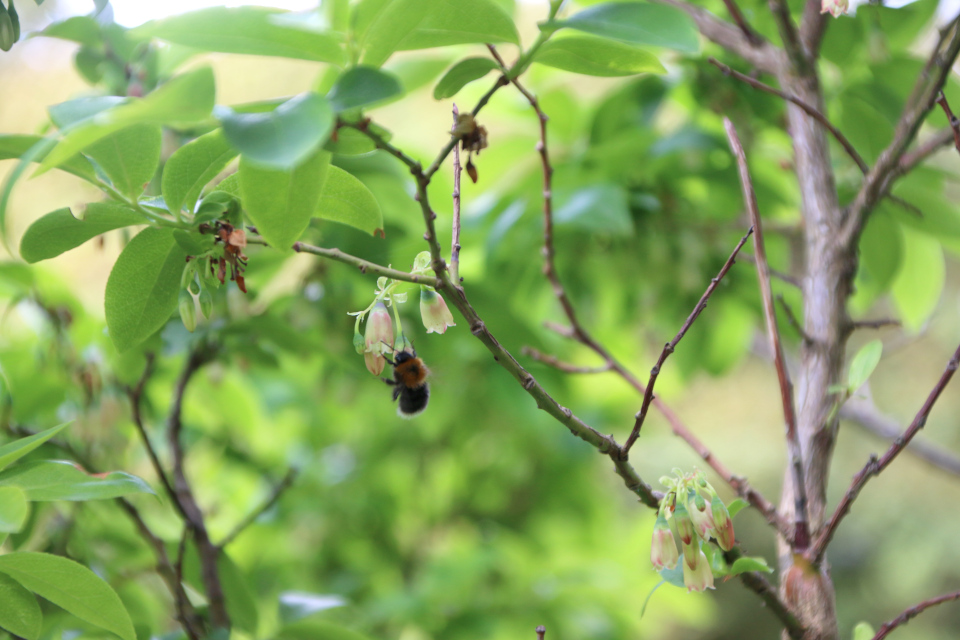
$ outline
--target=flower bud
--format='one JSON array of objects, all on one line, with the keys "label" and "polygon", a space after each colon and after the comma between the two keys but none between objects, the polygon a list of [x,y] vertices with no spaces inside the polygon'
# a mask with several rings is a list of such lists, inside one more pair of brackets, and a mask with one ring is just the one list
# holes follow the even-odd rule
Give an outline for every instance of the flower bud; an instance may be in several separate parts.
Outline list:
[{"label": "flower bud", "polygon": [[393,329],[391,316],[382,302],[378,302],[368,316],[364,340],[365,344],[364,357],[367,369],[374,375],[379,375],[385,367],[385,360],[382,354],[384,346],[393,343]]},{"label": "flower bud", "polygon": [[197,323],[195,303],[193,297],[186,289],[180,291],[178,304],[180,316],[184,326],[190,333],[196,329]]},{"label": "flower bud", "polygon": [[679,538],[685,547],[693,544],[696,538],[696,530],[686,507],[682,502],[678,501],[675,508],[673,517]]},{"label": "flower bud", "polygon": [[713,589],[714,585],[713,575],[708,561],[702,550],[697,550],[698,557],[693,568],[686,562],[683,563],[684,584],[687,588],[688,592],[695,591],[699,592],[708,588]]},{"label": "flower bud", "polygon": [[826,13],[830,13],[835,18],[842,14],[846,13],[849,7],[849,0],[822,0],[821,7],[821,14]]},{"label": "flower bud", "polygon": [[443,335],[449,326],[455,326],[452,315],[443,299],[432,287],[422,286],[421,290],[420,307],[422,319],[427,333],[436,332]]},{"label": "flower bud", "polygon": [[678,561],[678,552],[674,538],[666,519],[660,514],[656,520],[651,548],[651,562],[656,570],[675,568]]},{"label": "flower bud", "polygon": [[733,523],[725,506],[718,496],[714,496],[711,501],[711,508],[714,524],[714,535],[720,547],[725,551],[729,551],[734,546],[735,542]]},{"label": "flower bud", "polygon": [[200,310],[204,318],[209,319],[211,318],[213,307],[213,297],[208,288],[201,288],[199,295],[199,300]]},{"label": "flower bud", "polygon": [[696,494],[694,498],[688,502],[689,506],[689,513],[698,535],[702,538],[706,540],[713,536],[714,524],[712,513],[705,500],[700,494]]}]

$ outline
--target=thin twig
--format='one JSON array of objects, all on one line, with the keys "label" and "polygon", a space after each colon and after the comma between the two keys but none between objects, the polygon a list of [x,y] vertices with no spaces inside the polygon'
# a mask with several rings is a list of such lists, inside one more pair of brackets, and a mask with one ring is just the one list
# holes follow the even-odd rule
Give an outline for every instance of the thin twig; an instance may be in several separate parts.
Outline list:
[{"label": "thin twig", "polygon": [[[460,161],[459,145],[455,145],[453,151],[453,170],[454,186],[453,197],[452,239],[450,271],[452,280],[457,283],[461,281],[459,275],[460,233],[461,227],[460,213],[461,203],[461,175],[462,171]],[[453,121],[453,129],[457,126],[459,115],[457,106],[454,102],[452,107]]]},{"label": "thin twig", "polygon": [[535,629],[537,636],[537,640],[544,640],[546,631],[546,629],[544,625],[540,625]]},{"label": "thin twig", "polygon": [[526,346],[521,349],[522,354],[545,364],[565,373],[578,374],[597,374],[611,371],[611,366],[607,364],[597,367],[590,367],[574,365],[560,360],[554,356],[543,353],[531,347]]},{"label": "thin twig", "polygon": [[747,164],[746,156],[733,124],[728,118],[724,118],[724,124],[730,145],[737,161],[745,203],[754,227],[754,244],[757,270],[767,329],[774,355],[784,414],[787,443],[796,495],[795,501],[794,532],[792,543],[794,550],[804,551],[810,543],[807,513],[807,501],[802,459],[794,405],[793,388],[786,365],[777,325],[760,218],[755,194]]},{"label": "thin twig", "polygon": [[[899,437],[903,430],[900,424],[895,420],[882,413],[869,399],[862,399],[855,397],[847,400],[839,410],[839,417],[854,422],[866,430],[888,441],[892,441]],[[960,458],[950,453],[941,446],[915,439],[907,447],[907,452],[948,473],[960,476]]]},{"label": "thin twig", "polygon": [[[779,271],[769,267],[768,264],[768,271],[771,276],[776,278],[787,284],[799,289],[802,289],[802,284],[799,279],[791,275]],[[740,257],[755,265],[757,264],[755,256],[747,252],[742,252]]]},{"label": "thin twig", "polygon": [[153,468],[175,508],[185,517],[183,509],[178,500],[175,492],[165,472],[147,433],[143,419],[141,407],[142,396],[146,383],[152,374],[154,368],[155,356],[149,352],[146,356],[146,365],[143,373],[135,386],[126,390],[131,403],[132,420],[150,459]]},{"label": "thin twig", "polygon": [[936,100],[937,104],[941,106],[946,116],[953,135],[955,147],[960,153],[960,120],[954,115],[942,90],[941,90]]},{"label": "thin twig", "polygon": [[852,329],[878,329],[890,326],[901,326],[900,320],[887,318],[886,319],[866,320],[853,321],[850,325]]},{"label": "thin twig", "polygon": [[749,43],[755,46],[761,44],[762,39],[749,25],[746,21],[735,0],[724,0],[724,4],[734,21],[740,29]]},{"label": "thin twig", "polygon": [[277,502],[284,491],[292,485],[298,474],[298,470],[294,468],[290,468],[283,478],[273,489],[268,497],[260,507],[255,510],[237,524],[232,531],[225,536],[217,545],[221,549],[226,547],[242,533],[245,529],[251,525]]},{"label": "thin twig", "polygon": [[807,343],[812,343],[813,341],[811,337],[805,332],[792,309],[782,296],[778,294],[776,297],[777,301],[781,304],[787,319],[788,323],[797,333],[802,340]]},{"label": "thin twig", "polygon": [[655,383],[662,367],[666,360],[674,351],[680,341],[705,308],[709,297],[732,266],[738,253],[753,232],[752,226],[738,243],[716,277],[711,280],[710,284],[674,338],[665,345],[655,365],[651,370],[644,394],[640,410],[636,415],[634,425],[630,434],[623,447],[623,455],[626,456],[638,437],[653,397]]},{"label": "thin twig", "polygon": [[906,623],[911,619],[915,617],[928,608],[950,601],[960,600],[960,590],[948,593],[921,602],[907,609],[895,618],[883,624],[874,636],[872,640],[883,640],[893,629]]},{"label": "thin twig", "polygon": [[922,143],[913,151],[909,153],[904,153],[899,162],[896,174],[903,175],[935,153],[943,147],[948,145],[954,141],[954,134],[952,128],[948,128],[938,132]]},{"label": "thin twig", "polygon": [[741,81],[756,89],[778,97],[794,104],[820,123],[830,132],[860,169],[863,174],[868,173],[869,167],[844,134],[837,129],[821,111],[796,97],[779,90],[749,76],[739,72],[709,56],[708,61],[719,69],[723,74]]},{"label": "thin twig", "polygon": [[939,39],[918,78],[895,129],[893,140],[881,153],[874,166],[865,178],[858,193],[848,208],[846,221],[841,235],[842,245],[849,246],[860,233],[866,221],[866,217],[882,196],[890,190],[893,182],[904,170],[901,160],[906,150],[915,137],[923,121],[935,105],[936,98],[945,84],[955,61],[960,53],[960,15],[957,15],[941,33]]},{"label": "thin twig", "polygon": [[201,569],[201,579],[206,590],[212,625],[218,628],[230,628],[230,621],[217,565],[219,550],[211,541],[205,525],[204,516],[194,496],[184,470],[184,452],[180,437],[182,429],[182,404],[187,387],[194,374],[205,364],[213,358],[214,352],[212,348],[207,346],[200,346],[190,351],[182,372],[176,384],[168,420],[168,438],[173,457],[174,487],[178,502],[182,506],[186,523],[192,530],[197,547]]},{"label": "thin twig", "polygon": [[846,516],[861,490],[870,478],[879,474],[891,463],[925,425],[932,408],[960,365],[960,345],[958,347],[943,373],[912,422],[904,432],[879,459],[875,455],[871,456],[866,465],[854,476],[853,481],[828,522],[823,528],[808,552],[808,556],[814,564],[819,564],[841,520]]},{"label": "thin twig", "polygon": [[768,5],[776,23],[781,37],[783,48],[796,73],[803,75],[809,70],[810,64],[799,35],[797,28],[792,19],[789,6],[787,0],[768,0]]}]

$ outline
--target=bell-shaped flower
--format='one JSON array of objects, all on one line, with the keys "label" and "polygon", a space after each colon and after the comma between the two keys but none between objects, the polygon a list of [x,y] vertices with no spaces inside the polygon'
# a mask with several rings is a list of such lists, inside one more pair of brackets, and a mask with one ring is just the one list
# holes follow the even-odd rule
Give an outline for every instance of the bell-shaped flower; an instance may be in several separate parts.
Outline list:
[{"label": "bell-shaped flower", "polygon": [[654,567],[658,571],[664,569],[671,569],[675,568],[678,561],[678,550],[670,527],[663,515],[658,515],[654,529],[651,550],[651,561]]},{"label": "bell-shaped flower", "polygon": [[676,531],[681,542],[685,547],[692,544],[697,540],[697,535],[695,527],[686,506],[678,500],[675,506],[673,518],[676,527]]},{"label": "bell-shaped flower", "polygon": [[714,534],[719,546],[725,551],[729,551],[734,546],[735,542],[733,523],[725,506],[718,496],[714,496],[711,501],[711,508],[714,524]]},{"label": "bell-shaped flower", "polygon": [[442,334],[451,326],[455,326],[453,318],[443,298],[431,287],[425,286],[421,286],[420,309],[423,322],[428,333],[434,332]]},{"label": "bell-shaped flower", "polygon": [[698,549],[695,553],[699,556],[692,568],[688,562],[683,562],[683,570],[684,584],[687,588],[688,592],[695,591],[702,591],[708,588],[714,589],[714,578],[708,561],[703,551]]},{"label": "bell-shaped flower", "polygon": [[704,498],[698,493],[693,499],[688,501],[689,513],[698,535],[706,541],[713,536],[714,524],[712,513]]},{"label": "bell-shaped flower", "polygon": [[368,316],[364,338],[365,349],[364,358],[367,369],[374,375],[380,375],[385,366],[385,359],[382,354],[385,346],[389,348],[393,341],[393,324],[390,314],[382,302],[378,302]]},{"label": "bell-shaped flower", "polygon": [[842,14],[847,13],[849,6],[849,0],[821,0],[821,14],[826,13],[830,13],[835,18]]}]

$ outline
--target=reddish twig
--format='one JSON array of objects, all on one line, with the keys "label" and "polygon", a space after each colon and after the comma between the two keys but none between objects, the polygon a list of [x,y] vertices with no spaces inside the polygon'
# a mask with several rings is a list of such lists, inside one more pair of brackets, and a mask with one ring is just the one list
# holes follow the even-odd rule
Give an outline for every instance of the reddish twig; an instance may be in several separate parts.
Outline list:
[{"label": "reddish twig", "polygon": [[[768,271],[770,275],[798,289],[802,289],[802,284],[799,279],[791,275],[779,271],[769,267],[768,264]],[[742,252],[740,257],[755,265],[756,265],[756,258],[751,254],[747,252]]]},{"label": "reddish twig", "polygon": [[590,367],[574,365],[560,360],[554,356],[540,352],[536,349],[529,347],[523,347],[521,353],[526,356],[550,366],[562,372],[576,374],[594,374],[608,372],[612,370],[608,363],[599,367]]},{"label": "reddish twig", "polygon": [[544,625],[540,625],[535,629],[537,636],[537,640],[544,640],[545,636],[546,630]]},{"label": "reddish twig", "polygon": [[735,258],[742,247],[753,232],[752,226],[738,243],[716,277],[712,279],[710,284],[672,341],[665,345],[655,365],[651,370],[649,379],[646,386],[640,410],[636,415],[633,428],[623,447],[623,455],[627,456],[630,449],[638,438],[644,421],[653,398],[654,387],[662,366],[666,360],[674,351],[680,341],[704,309],[710,296],[735,262]]},{"label": "reddish twig", "polygon": [[723,74],[741,81],[756,89],[778,97],[794,104],[823,125],[834,137],[860,169],[864,175],[869,171],[869,167],[844,134],[837,129],[821,111],[796,97],[779,90],[749,76],[739,72],[720,62],[711,56],[708,61],[719,69]]},{"label": "reddish twig", "polygon": [[804,481],[803,466],[795,413],[792,385],[786,365],[778,330],[760,218],[754,190],[748,168],[744,150],[731,121],[724,117],[724,124],[730,145],[737,161],[745,203],[754,227],[754,244],[757,270],[767,330],[775,360],[785,420],[787,446],[796,490],[794,528],[792,543],[794,549],[804,551],[809,545],[809,536],[806,489]]},{"label": "reddish twig", "polygon": [[960,365],[960,347],[958,347],[942,375],[911,423],[906,430],[879,459],[875,455],[871,456],[867,463],[854,477],[850,486],[828,522],[823,528],[811,547],[808,556],[814,564],[819,564],[840,522],[847,514],[863,487],[870,478],[877,475],[885,469],[910,442],[913,438],[925,425],[930,412],[941,394]]},{"label": "reddish twig", "polygon": [[182,408],[183,398],[188,384],[196,372],[214,356],[211,348],[199,347],[190,352],[176,385],[168,421],[168,438],[173,457],[174,488],[177,499],[183,510],[186,523],[192,530],[197,547],[201,569],[201,579],[205,588],[212,623],[214,627],[229,629],[230,621],[217,565],[217,561],[220,551],[211,541],[206,528],[203,514],[194,496],[184,470],[184,451],[181,443],[180,434],[182,430]]},{"label": "reddish twig", "polygon": [[812,343],[813,341],[811,337],[805,332],[790,306],[785,300],[782,295],[778,295],[776,299],[780,304],[783,309],[789,324],[797,333],[802,340],[806,343]]},{"label": "reddish twig", "polygon": [[937,104],[941,106],[946,116],[953,135],[954,143],[959,153],[960,151],[960,120],[953,113],[942,90],[941,90],[936,100]]},{"label": "reddish twig", "polygon": [[[453,170],[454,186],[453,197],[452,241],[450,271],[451,279],[456,283],[460,282],[459,270],[460,238],[461,222],[460,218],[461,198],[461,170],[459,150],[459,145],[455,145],[453,151]],[[453,129],[457,126],[459,115],[457,106],[454,102],[452,107],[453,121]]]},{"label": "reddish twig", "polygon": [[872,640],[883,640],[893,629],[906,623],[911,619],[915,617],[928,608],[950,601],[960,600],[960,591],[955,591],[923,601],[907,609],[895,618],[883,624]]},{"label": "reddish twig", "polygon": [[899,320],[886,318],[888,319],[865,320],[855,321],[851,322],[851,329],[878,329],[889,326],[901,326],[901,322]]},{"label": "reddish twig", "polygon": [[762,38],[749,26],[738,6],[734,0],[723,0],[726,7],[731,16],[747,40],[752,45],[757,46],[762,42]]}]

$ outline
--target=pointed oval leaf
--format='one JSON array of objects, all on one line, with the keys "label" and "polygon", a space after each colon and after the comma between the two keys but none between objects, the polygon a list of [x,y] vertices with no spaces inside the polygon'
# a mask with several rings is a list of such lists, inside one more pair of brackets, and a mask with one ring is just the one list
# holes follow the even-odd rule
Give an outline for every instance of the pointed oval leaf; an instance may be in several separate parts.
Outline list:
[{"label": "pointed oval leaf", "polygon": [[907,328],[913,331],[918,331],[934,311],[940,299],[945,280],[945,265],[942,247],[938,241],[912,229],[903,227],[904,251],[902,267],[893,282],[891,289],[894,301]]},{"label": "pointed oval leaf", "polygon": [[145,217],[127,205],[110,202],[100,202],[87,204],[80,219],[74,216],[69,208],[58,209],[36,220],[27,230],[21,239],[20,252],[25,261],[32,263],[55,257],[82,244],[87,241],[106,232],[123,227],[145,223]]},{"label": "pointed oval leaf", "polygon": [[245,156],[241,156],[239,175],[241,198],[245,209],[261,236],[273,247],[282,250],[287,250],[298,240],[316,211],[329,167],[330,153],[325,151],[318,151],[301,165],[290,171],[284,171],[263,168],[248,161]]},{"label": "pointed oval leaf", "polygon": [[398,50],[423,49],[460,44],[506,42],[519,45],[519,36],[513,20],[500,4],[493,0],[437,0],[416,28],[401,40]]},{"label": "pointed oval leaf", "polygon": [[24,456],[31,452],[65,428],[71,423],[65,423],[28,437],[19,439],[0,447],[0,469],[3,469]]},{"label": "pointed oval leaf", "polygon": [[68,129],[58,143],[43,160],[36,174],[42,173],[61,164],[83,149],[109,135],[126,127],[136,124],[171,124],[182,125],[194,123],[208,118],[212,110],[215,96],[214,76],[211,67],[202,67],[176,76],[143,98],[132,98],[112,108],[106,109]]},{"label": "pointed oval leaf", "polygon": [[540,29],[551,29],[568,28],[632,44],[665,47],[688,53],[696,53],[699,49],[698,31],[692,19],[684,12],[673,7],[656,4],[633,2],[610,2],[589,7],[564,20],[558,20],[542,24]]},{"label": "pointed oval leaf", "polygon": [[214,7],[149,22],[132,30],[132,36],[140,38],[155,37],[166,41],[207,51],[283,57],[331,63],[341,65],[347,60],[338,37],[330,33],[317,33],[277,22],[275,18],[285,12],[270,8],[247,6],[234,8]]},{"label": "pointed oval leaf", "polygon": [[161,127],[155,124],[138,124],[118,131],[103,138],[83,149],[83,154],[93,158],[119,191],[133,199],[139,198],[146,186],[153,178],[160,160],[162,138]]},{"label": "pointed oval leaf", "polygon": [[42,611],[34,595],[13,579],[4,574],[0,574],[0,600],[3,604],[0,608],[0,627],[17,636],[31,640],[39,640],[42,624]]},{"label": "pointed oval leaf", "polygon": [[355,36],[362,51],[361,63],[378,68],[399,48],[403,39],[413,32],[441,0],[361,0],[354,9],[352,18],[355,28]]},{"label": "pointed oval leaf", "polygon": [[240,114],[225,109],[220,117],[226,139],[242,154],[247,165],[253,163],[269,169],[286,170],[292,169],[309,157],[328,139],[333,127],[335,116],[329,102],[317,93],[308,92],[292,98],[271,112]]},{"label": "pointed oval leaf", "polygon": [[17,552],[0,556],[0,571],[17,581],[25,588],[46,599],[86,622],[107,630],[126,640],[137,640],[131,620],[120,599],[112,588],[94,573],[82,565],[66,558],[49,554],[33,552]]},{"label": "pointed oval leaf", "polygon": [[89,474],[68,461],[43,460],[24,463],[0,472],[0,490],[10,487],[19,488],[30,501],[51,501],[56,500],[79,501],[113,498],[134,493],[155,493],[148,484],[139,477],[123,472],[114,472]]},{"label": "pointed oval leaf", "polygon": [[330,166],[324,184],[316,214],[320,218],[340,222],[374,235],[383,235],[383,222],[381,209],[372,192],[358,179],[348,172],[334,166]]},{"label": "pointed oval leaf", "polygon": [[174,152],[165,164],[161,181],[161,188],[164,199],[170,211],[179,211],[183,208],[192,213],[203,188],[224,169],[231,160],[237,156],[237,151],[230,145],[220,128],[195,139]]},{"label": "pointed oval leaf", "polygon": [[20,531],[28,515],[28,503],[26,495],[20,488],[13,486],[0,486],[0,533],[15,533]]},{"label": "pointed oval leaf", "polygon": [[466,85],[481,78],[498,67],[494,60],[487,58],[468,58],[459,62],[447,71],[437,84],[433,93],[434,98],[439,100],[453,97]]},{"label": "pointed oval leaf", "polygon": [[174,239],[172,230],[165,228],[147,228],[142,231],[126,246],[114,265],[107,282],[105,294],[105,313],[107,325],[111,339],[118,351],[122,352],[140,343],[164,325],[177,306],[181,278],[187,254]]},{"label": "pointed oval leaf", "polygon": [[615,41],[589,36],[572,36],[566,38],[550,40],[539,49],[534,58],[535,62],[579,74],[604,77],[626,76],[642,73],[665,73],[665,69],[654,55],[646,51]]},{"label": "pointed oval leaf", "polygon": [[36,35],[59,38],[76,42],[91,47],[96,47],[102,44],[102,38],[99,24],[96,19],[90,16],[76,16],[52,24]]},{"label": "pointed oval leaf", "polygon": [[737,498],[730,503],[727,507],[728,513],[730,518],[732,519],[743,509],[748,506],[749,506],[747,502],[741,498]]},{"label": "pointed oval leaf", "polygon": [[63,130],[93,117],[101,112],[127,102],[129,98],[117,96],[94,96],[74,99],[53,105],[47,109],[51,120],[59,129]]},{"label": "pointed oval leaf", "polygon": [[398,79],[391,74],[368,66],[359,66],[348,70],[340,76],[326,97],[335,111],[339,112],[384,101],[392,97],[403,93],[403,89]]},{"label": "pointed oval leaf", "polygon": [[[36,135],[0,135],[0,160],[24,157],[34,146],[45,141],[43,137]],[[61,164],[58,168],[97,185],[98,181],[95,169],[88,159],[80,155],[76,155]],[[39,162],[44,157],[41,155],[31,160]],[[49,142],[51,149],[54,142]]]},{"label": "pointed oval leaf", "polygon": [[860,388],[869,378],[878,364],[880,360],[883,348],[882,342],[877,338],[862,347],[857,353],[851,361],[848,376],[848,388],[851,393]]}]

